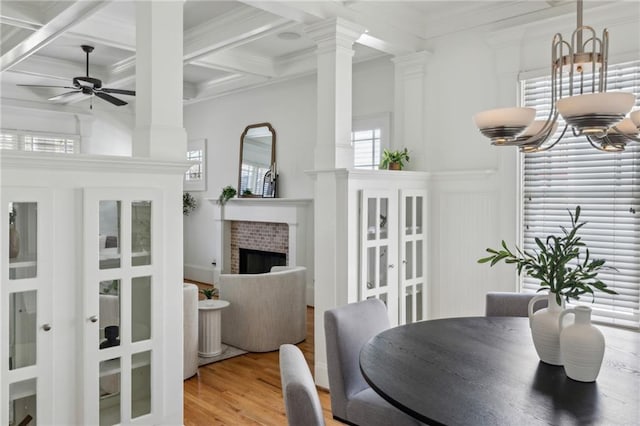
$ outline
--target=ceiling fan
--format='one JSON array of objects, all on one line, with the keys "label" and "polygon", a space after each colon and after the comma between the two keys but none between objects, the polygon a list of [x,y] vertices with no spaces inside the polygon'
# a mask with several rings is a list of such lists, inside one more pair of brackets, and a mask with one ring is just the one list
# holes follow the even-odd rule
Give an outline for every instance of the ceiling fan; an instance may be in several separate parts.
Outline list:
[{"label": "ceiling fan", "polygon": [[102,87],[102,82],[100,79],[89,77],[89,54],[94,50],[94,46],[82,45],[81,48],[86,54],[86,76],[73,77],[73,86],[60,86],[40,85],[18,84],[18,86],[33,87],[62,88],[74,90],[49,98],[50,101],[56,101],[75,94],[80,93],[87,95],[94,95],[117,106],[122,106],[128,103],[109,94],[111,93],[124,95],[135,96],[136,92],[129,90],[117,89]]}]

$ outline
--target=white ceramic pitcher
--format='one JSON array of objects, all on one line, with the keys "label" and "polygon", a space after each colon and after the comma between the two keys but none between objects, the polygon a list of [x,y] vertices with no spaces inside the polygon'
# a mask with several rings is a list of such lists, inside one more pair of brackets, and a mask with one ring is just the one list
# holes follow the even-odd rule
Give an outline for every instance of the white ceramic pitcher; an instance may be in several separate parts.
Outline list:
[{"label": "white ceramic pitcher", "polygon": [[[557,304],[556,294],[551,292],[546,295],[539,295],[532,298],[529,303],[528,308],[528,313],[534,346],[541,361],[553,365],[562,365],[562,359],[560,353],[559,330],[558,319],[564,308],[564,300],[561,299],[561,304]],[[533,308],[536,301],[548,299],[548,307],[539,310],[534,313]]]},{"label": "white ceramic pitcher", "polygon": [[[558,324],[560,332],[560,347],[566,375],[573,380],[584,382],[591,382],[595,381],[599,373],[605,351],[605,340],[601,331],[591,324],[591,308],[586,306],[579,306],[564,311],[559,315]],[[575,320],[573,324],[563,327],[563,318],[569,314],[575,314]]]}]

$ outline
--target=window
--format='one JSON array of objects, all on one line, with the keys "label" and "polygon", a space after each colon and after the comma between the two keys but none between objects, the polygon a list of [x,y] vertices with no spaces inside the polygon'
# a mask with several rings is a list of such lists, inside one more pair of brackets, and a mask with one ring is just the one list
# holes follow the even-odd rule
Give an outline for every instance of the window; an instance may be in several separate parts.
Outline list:
[{"label": "window", "polygon": [[352,143],[354,150],[354,167],[357,169],[378,169],[382,149],[388,145],[389,123],[389,114],[385,113],[364,117],[354,118],[352,128]]},{"label": "window", "polygon": [[[524,249],[531,251],[535,249],[534,238],[560,232],[559,226],[569,227],[569,216],[567,210],[574,211],[576,204],[581,206],[581,220],[589,223],[580,230],[580,235],[589,249],[591,258],[604,258],[609,266],[615,267],[617,271],[604,271],[597,276],[619,294],[614,296],[596,292],[595,303],[591,306],[591,296],[585,296],[580,300],[592,307],[594,320],[638,328],[640,324],[639,306],[640,274],[640,143],[631,142],[622,153],[606,153],[595,150],[583,137],[566,136],[551,150],[541,153],[525,154],[523,162],[523,215],[521,235]],[[640,61],[608,66],[608,91],[622,91],[633,92],[636,96],[636,107],[640,106]],[[524,106],[532,106],[537,108],[537,119],[546,119],[549,109],[550,79],[546,77],[525,80],[522,85]],[[523,289],[538,290],[538,282],[531,278],[523,277]],[[557,135],[564,128],[561,123]]]},{"label": "window", "polygon": [[79,149],[80,137],[76,135],[69,135],[50,133],[46,133],[31,131],[22,131],[2,129],[0,132],[0,149],[29,151],[38,152],[47,152],[71,154],[78,153]]},{"label": "window", "polygon": [[189,141],[187,147],[187,160],[193,163],[185,173],[183,186],[185,191],[202,191],[206,190],[206,139],[200,139],[198,140]]}]

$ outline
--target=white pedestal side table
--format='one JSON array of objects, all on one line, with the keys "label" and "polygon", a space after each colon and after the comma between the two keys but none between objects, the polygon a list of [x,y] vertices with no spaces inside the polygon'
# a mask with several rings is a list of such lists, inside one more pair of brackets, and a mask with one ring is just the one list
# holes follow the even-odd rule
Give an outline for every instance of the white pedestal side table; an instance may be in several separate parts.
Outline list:
[{"label": "white pedestal side table", "polygon": [[219,355],[222,351],[221,336],[221,309],[230,305],[229,301],[208,299],[209,300],[202,300],[198,302],[199,318],[199,338],[198,355],[202,357],[211,357]]}]

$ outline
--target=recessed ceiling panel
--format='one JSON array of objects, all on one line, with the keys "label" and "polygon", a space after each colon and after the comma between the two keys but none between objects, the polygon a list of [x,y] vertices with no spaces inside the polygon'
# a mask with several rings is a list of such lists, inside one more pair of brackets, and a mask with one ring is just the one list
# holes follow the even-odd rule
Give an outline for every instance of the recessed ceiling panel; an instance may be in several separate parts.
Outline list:
[{"label": "recessed ceiling panel", "polygon": [[315,43],[305,35],[303,25],[296,25],[276,33],[240,46],[238,50],[244,53],[256,56],[275,58],[290,55],[309,49],[315,48]]},{"label": "recessed ceiling panel", "polygon": [[234,1],[202,0],[189,0],[184,2],[183,17],[184,26],[185,30],[190,29],[210,20],[221,16],[237,8],[244,7],[241,3]]},{"label": "recessed ceiling panel", "polygon": [[224,71],[208,68],[192,65],[185,65],[183,73],[185,83],[186,82],[194,84],[199,84],[229,76],[230,74]]}]

